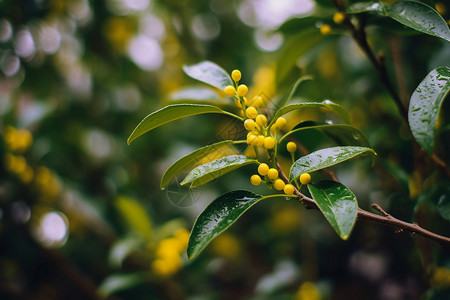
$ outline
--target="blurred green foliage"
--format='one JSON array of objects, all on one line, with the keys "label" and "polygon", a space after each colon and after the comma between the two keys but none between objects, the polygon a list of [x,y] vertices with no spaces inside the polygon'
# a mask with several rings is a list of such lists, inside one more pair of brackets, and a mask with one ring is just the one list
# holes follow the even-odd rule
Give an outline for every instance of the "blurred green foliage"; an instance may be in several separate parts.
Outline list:
[{"label": "blurred green foliage", "polygon": [[[337,169],[337,176],[357,194],[360,206],[366,209],[374,202],[399,219],[418,223],[435,233],[450,236],[448,220],[449,202],[448,180],[431,164],[417,164],[411,135],[371,64],[354,42],[344,26],[333,23],[333,15],[337,11],[331,0],[316,0],[321,5],[304,15],[313,2],[246,0],[172,0],[168,1],[132,0],[2,0],[0,4],[0,281],[0,299],[386,299],[444,299],[449,297],[450,279],[450,252],[435,243],[374,224],[358,222],[348,241],[341,241],[317,211],[306,210],[293,201],[261,202],[209,246],[204,254],[189,262],[185,254],[187,234],[199,212],[213,199],[231,189],[249,189],[251,165],[192,191],[180,186],[177,178],[164,190],[160,190],[160,180],[167,167],[179,158],[197,148],[241,134],[227,116],[194,116],[160,128],[128,146],[126,140],[138,121],[151,112],[173,102],[172,95],[184,87],[199,87],[182,72],[182,66],[207,59],[216,62],[227,70],[241,69],[243,82],[275,103],[301,75],[311,75],[315,79],[304,83],[295,95],[298,100],[319,101],[330,99],[344,106],[349,112],[353,122],[365,135],[381,159],[372,170],[363,162]],[[370,46],[383,57],[391,79],[402,98],[407,99],[429,71],[450,62],[450,43],[435,37],[415,33],[378,15],[368,13],[365,21]],[[448,99],[443,104],[438,122],[441,131],[436,141],[435,152],[450,165]],[[301,131],[309,151],[317,150],[325,140],[319,132]],[[446,2],[424,1],[436,8],[447,21],[450,17],[450,7]],[[331,34],[322,36],[319,27],[324,24],[331,26]],[[280,77],[280,60],[285,67]],[[357,1],[343,1],[348,5]]]}]

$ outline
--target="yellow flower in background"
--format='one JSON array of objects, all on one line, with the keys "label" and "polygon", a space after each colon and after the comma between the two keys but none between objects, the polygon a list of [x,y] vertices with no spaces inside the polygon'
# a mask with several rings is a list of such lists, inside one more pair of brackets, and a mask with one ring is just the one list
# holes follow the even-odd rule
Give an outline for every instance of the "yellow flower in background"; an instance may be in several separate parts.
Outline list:
[{"label": "yellow flower in background", "polygon": [[117,51],[123,54],[126,50],[130,41],[135,34],[137,25],[135,20],[130,18],[115,16],[110,18],[105,22],[103,30],[104,34],[107,39],[115,49]]},{"label": "yellow flower in background", "polygon": [[28,130],[22,129],[17,129],[11,126],[7,126],[5,130],[4,137],[5,144],[8,150],[14,152],[24,152],[32,145],[33,139],[31,134]]},{"label": "yellow flower in background", "polygon": [[34,183],[36,187],[41,194],[42,199],[45,201],[51,201],[54,197],[58,196],[61,190],[61,185],[59,181],[52,173],[47,167],[41,166],[36,169],[35,175],[35,179]]},{"label": "yellow flower in background", "polygon": [[189,231],[184,228],[176,230],[172,237],[169,237],[162,240],[156,245],[155,254],[155,258],[151,264],[151,268],[154,273],[161,276],[169,276],[177,272],[183,265],[183,261],[181,255],[186,251],[188,243],[189,237]]},{"label": "yellow flower in background", "polygon": [[277,209],[271,218],[270,225],[272,230],[278,233],[287,233],[292,232],[298,229],[301,225],[301,215],[299,211],[294,209],[291,207],[286,207]]},{"label": "yellow flower in background", "polygon": [[302,283],[295,297],[295,300],[321,300],[322,298],[320,292],[317,287],[313,282],[307,282],[309,281]]},{"label": "yellow flower in background", "polygon": [[430,285],[435,286],[443,288],[450,288],[450,269],[442,267],[438,267],[434,269],[434,270],[430,280]]},{"label": "yellow flower in background", "polygon": [[215,239],[211,245],[212,251],[218,256],[230,259],[235,259],[239,257],[242,253],[242,249],[239,241],[234,235],[227,233],[223,233]]}]

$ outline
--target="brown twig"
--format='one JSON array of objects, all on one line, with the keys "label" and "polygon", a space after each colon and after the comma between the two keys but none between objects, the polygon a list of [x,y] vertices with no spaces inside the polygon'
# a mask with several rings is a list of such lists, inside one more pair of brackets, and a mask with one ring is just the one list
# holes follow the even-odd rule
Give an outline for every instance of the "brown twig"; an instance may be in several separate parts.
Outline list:
[{"label": "brown twig", "polygon": [[[357,29],[345,13],[345,9],[341,0],[332,0],[339,11],[343,12],[345,16],[344,23],[350,31],[353,38],[371,62],[377,72],[380,82],[384,85],[397,107],[401,116],[407,125],[410,132],[411,132],[408,119],[408,112],[400,97],[396,91],[389,77],[384,61],[384,54],[377,58],[368,43],[366,34],[364,29],[365,27],[365,15],[361,13],[359,20],[359,25]],[[450,172],[445,162],[442,161],[437,155],[433,154],[430,158],[441,171],[450,179]],[[414,143],[417,143],[414,138]]]},{"label": "brown twig", "polygon": [[[398,219],[385,212],[378,204],[372,204],[372,206],[375,210],[379,211],[382,215],[375,214],[362,209],[358,207],[357,216],[357,220],[365,220],[396,228],[396,232],[406,231],[415,234],[419,235],[426,238],[437,242],[443,246],[450,247],[450,238],[436,234],[425,229],[421,227],[415,223],[409,223]],[[308,207],[314,209],[319,209],[315,200],[303,194],[303,193],[295,188],[294,193],[301,198],[301,202]],[[288,178],[277,161],[277,166],[279,170],[279,176],[285,183],[289,183]]]}]

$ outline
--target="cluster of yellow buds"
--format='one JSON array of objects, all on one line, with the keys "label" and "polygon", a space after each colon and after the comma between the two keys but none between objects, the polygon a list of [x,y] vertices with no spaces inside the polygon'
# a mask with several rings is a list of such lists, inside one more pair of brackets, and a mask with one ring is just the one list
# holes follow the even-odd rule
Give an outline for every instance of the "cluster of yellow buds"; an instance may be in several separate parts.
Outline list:
[{"label": "cluster of yellow buds", "polygon": [[16,175],[22,182],[27,184],[31,182],[32,181],[34,177],[34,173],[33,168],[28,165],[25,158],[21,155],[17,155],[10,153],[6,153],[4,158],[5,168],[10,172]]},{"label": "cluster of yellow buds", "polygon": [[5,127],[4,137],[5,145],[8,150],[12,152],[17,152],[22,153],[26,151],[31,145],[33,141],[32,135],[28,130],[24,129],[17,129],[11,126]]},{"label": "cluster of yellow buds", "polygon": [[5,169],[16,176],[25,184],[33,184],[33,186],[38,192],[41,198],[47,201],[54,198],[60,193],[61,185],[58,179],[48,168],[41,166],[34,168],[29,165],[26,159],[22,154],[29,149],[33,142],[33,138],[30,132],[24,129],[17,129],[9,125],[5,130],[3,138],[7,152],[4,157]]},{"label": "cluster of yellow buds", "polygon": [[246,97],[249,88],[243,84],[239,84],[241,77],[241,72],[238,70],[233,70],[231,76],[235,84],[235,86],[230,85],[225,87],[224,91],[226,95],[235,99],[237,106],[241,109],[242,115],[245,119],[244,126],[249,132],[247,135],[247,144],[253,146],[263,146],[267,149],[271,149],[275,147],[276,141],[273,137],[277,128],[281,129],[286,125],[286,120],[282,117],[278,118],[274,124],[269,129],[267,117],[263,114],[258,112],[258,110],[263,104],[263,99],[259,96],[255,96],[250,103]]},{"label": "cluster of yellow buds", "polygon": [[265,163],[261,163],[258,167],[258,171],[259,175],[257,174],[251,176],[250,180],[253,185],[258,186],[262,181],[260,175],[264,177],[267,181],[271,182],[273,186],[276,190],[282,190],[288,195],[292,195],[295,189],[293,185],[289,184],[285,184],[285,182],[279,177],[279,173],[277,169],[273,168],[269,168],[269,166]]},{"label": "cluster of yellow buds", "polygon": [[34,186],[39,192],[42,199],[47,202],[52,200],[61,193],[61,185],[60,181],[48,168],[43,166],[36,167]]},{"label": "cluster of yellow buds", "polygon": [[151,268],[154,273],[163,276],[169,276],[177,272],[183,265],[183,261],[181,256],[186,250],[188,244],[189,238],[189,231],[183,228],[176,231],[173,236],[162,240],[157,244],[155,254],[155,258],[151,264]]}]

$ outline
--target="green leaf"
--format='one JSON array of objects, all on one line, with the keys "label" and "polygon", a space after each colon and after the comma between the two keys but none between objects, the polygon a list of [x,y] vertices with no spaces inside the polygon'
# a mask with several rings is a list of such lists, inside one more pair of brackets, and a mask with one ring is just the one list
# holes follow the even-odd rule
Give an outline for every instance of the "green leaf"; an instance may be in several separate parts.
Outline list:
[{"label": "green leaf", "polygon": [[312,76],[307,75],[299,78],[294,84],[288,96],[277,103],[278,108],[279,107],[282,107],[289,103],[292,99],[297,90],[301,83],[302,83],[306,81],[314,79],[312,77]]},{"label": "green leaf", "polygon": [[440,108],[442,103],[450,89],[450,67],[438,67],[430,72],[414,91],[409,104],[408,119],[411,130],[414,137],[421,147],[423,147],[430,155],[433,151],[434,142],[435,136],[435,127]]},{"label": "green leaf", "polygon": [[203,212],[199,215],[194,224],[190,236],[187,251],[189,259],[195,258],[211,241],[228,228],[244,213],[251,207],[263,199],[271,197],[278,197],[278,195],[266,196],[259,195],[245,190],[235,190],[222,195],[209,204]]},{"label": "green leaf", "polygon": [[209,61],[204,61],[197,64],[189,66],[184,66],[183,69],[186,74],[192,78],[208,84],[221,90],[224,90],[225,87],[229,85],[233,85],[233,82],[231,78],[225,70],[216,64]]},{"label": "green leaf", "polygon": [[323,37],[318,29],[312,27],[308,27],[308,29],[301,32],[297,35],[293,37],[289,40],[281,51],[279,58],[277,62],[276,77],[276,85],[280,87],[285,80],[292,71],[292,69],[296,67],[296,63],[298,59],[310,50],[323,39]]},{"label": "green leaf", "polygon": [[329,111],[334,113],[340,117],[345,124],[351,124],[349,115],[345,109],[340,105],[333,102],[329,100],[325,100],[321,102],[307,102],[294,104],[285,106],[280,108],[275,114],[271,120],[269,127],[273,125],[278,117],[283,116],[283,115],[295,110],[314,109],[324,111]]},{"label": "green leaf", "polygon": [[145,238],[149,239],[152,234],[152,223],[144,207],[140,203],[133,199],[126,197],[122,196],[118,196],[116,199],[115,204],[119,212],[127,222],[132,229],[143,236]]},{"label": "green leaf", "polygon": [[420,32],[428,34],[445,40],[450,42],[450,30],[445,21],[438,12],[429,6],[421,2],[404,0],[405,1],[399,1],[391,5],[385,5],[386,15],[402,24]]},{"label": "green leaf", "polygon": [[191,183],[190,188],[198,187],[214,179],[224,175],[229,172],[246,165],[251,164],[258,164],[257,160],[249,158],[243,155],[233,155],[229,156],[226,156],[210,162],[199,166],[193,169],[185,178],[180,184],[183,185]]},{"label": "green leaf", "polygon": [[372,12],[370,11],[378,12],[384,14],[383,4],[378,1],[371,1],[369,2],[359,2],[355,3],[348,7],[346,11],[346,13],[350,14],[354,14],[366,12]]},{"label": "green leaf", "polygon": [[321,132],[329,137],[335,141],[340,145],[345,146],[357,146],[370,147],[370,145],[363,133],[356,128],[352,126],[345,124],[332,124],[322,123],[311,121],[306,121],[300,123],[282,137],[279,141],[280,142],[288,136],[292,134],[300,131],[309,130],[317,130]]},{"label": "green leaf", "polygon": [[356,221],[358,206],[356,197],[350,189],[340,183],[332,181],[320,181],[313,184],[308,184],[308,188],[313,198],[316,202],[319,208],[336,233],[344,240],[348,239]]},{"label": "green leaf", "polygon": [[227,140],[206,146],[195,151],[181,158],[174,163],[167,169],[162,178],[161,183],[161,189],[164,189],[174,177],[178,174],[189,170],[193,168],[203,158],[211,153],[219,151],[234,144],[246,142],[244,141],[237,141]]},{"label": "green leaf", "polygon": [[176,104],[174,105],[170,105],[163,108],[150,114],[143,119],[134,130],[130,136],[127,141],[128,145],[134,140],[143,134],[162,125],[178,119],[183,118],[189,116],[208,113],[216,113],[225,114],[233,117],[239,120],[243,120],[242,118],[231,113],[223,110],[217,107],[211,105],[189,104]]},{"label": "green leaf", "polygon": [[105,278],[98,288],[98,293],[104,297],[108,297],[108,296],[120,291],[126,290],[132,288],[149,281],[150,280],[148,272],[138,272],[140,273],[122,274],[113,274]]},{"label": "green leaf", "polygon": [[450,30],[445,21],[438,12],[431,7],[423,3],[417,1],[403,0],[394,3],[390,5],[380,1],[376,2],[372,2],[356,3],[350,6],[346,13],[358,13],[374,11],[390,18],[404,25],[417,31],[443,39],[450,42]]},{"label": "green leaf", "polygon": [[297,160],[292,166],[290,172],[290,181],[292,182],[303,173],[308,173],[330,167],[338,164],[355,157],[364,154],[370,154],[374,157],[376,155],[375,151],[370,148],[365,147],[351,146],[336,146],[338,147],[327,148],[316,151],[302,157]]}]

